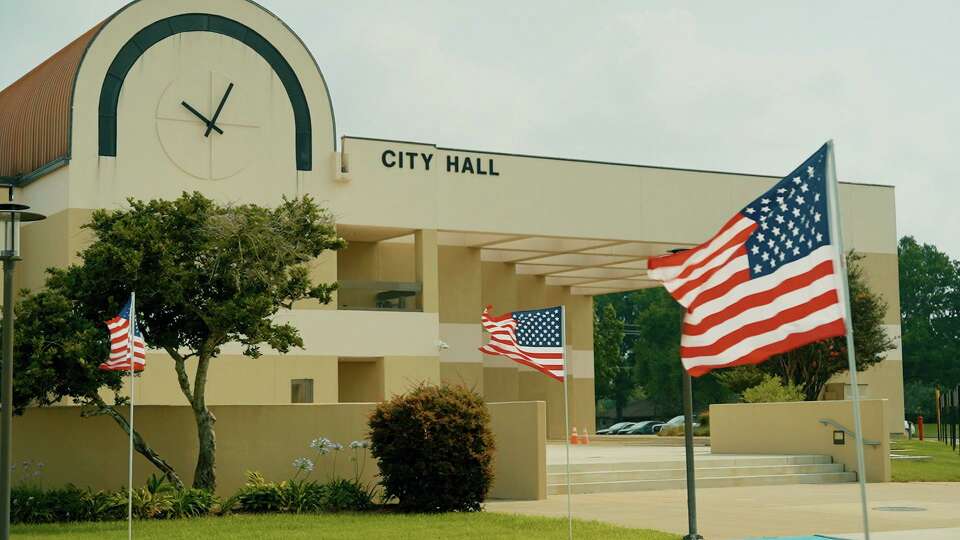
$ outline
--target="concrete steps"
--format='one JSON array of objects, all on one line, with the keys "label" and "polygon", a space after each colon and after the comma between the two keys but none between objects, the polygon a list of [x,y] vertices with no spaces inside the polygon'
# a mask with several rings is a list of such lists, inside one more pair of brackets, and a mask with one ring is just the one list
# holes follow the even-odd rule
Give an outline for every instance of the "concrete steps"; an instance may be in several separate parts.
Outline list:
[{"label": "concrete steps", "polygon": [[[830,456],[804,455],[787,456],[747,456],[732,458],[698,458],[696,465],[697,488],[816,483],[839,483],[856,481],[856,473],[845,472],[843,465],[832,463]],[[685,487],[685,465],[683,461],[624,462],[579,464],[571,464],[571,482],[573,494],[676,489]],[[561,464],[549,465],[547,473],[548,494],[566,494],[566,479],[565,466]]]}]

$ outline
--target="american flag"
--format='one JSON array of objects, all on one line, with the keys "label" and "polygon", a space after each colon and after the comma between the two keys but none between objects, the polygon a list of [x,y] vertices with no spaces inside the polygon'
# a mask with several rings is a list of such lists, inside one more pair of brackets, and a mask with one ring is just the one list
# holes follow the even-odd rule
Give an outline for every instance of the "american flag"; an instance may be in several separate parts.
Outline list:
[{"label": "american flag", "polygon": [[845,333],[843,309],[839,301],[840,277],[835,270],[836,246],[831,244],[827,205],[827,144],[772,188],[733,216],[713,238],[691,250],[649,259],[649,276],[661,281],[672,296],[686,308],[681,337],[681,360],[690,375],[698,376],[720,367],[759,363],[770,357],[806,344]]},{"label": "american flag", "polygon": [[483,328],[490,333],[490,341],[479,349],[483,354],[505,356],[519,363],[537,370],[559,381],[563,381],[565,374],[565,361],[563,337],[563,311],[561,306],[542,309],[512,312],[496,317],[490,315],[491,306],[487,306],[482,313],[481,319]]},{"label": "american flag", "polygon": [[131,304],[129,300],[118,316],[105,322],[108,328],[111,347],[109,360],[100,364],[99,369],[111,371],[130,371],[129,353],[130,343],[130,326],[134,325],[133,344],[134,371],[142,371],[145,366],[145,343],[140,330],[135,321],[135,314],[131,314]]}]

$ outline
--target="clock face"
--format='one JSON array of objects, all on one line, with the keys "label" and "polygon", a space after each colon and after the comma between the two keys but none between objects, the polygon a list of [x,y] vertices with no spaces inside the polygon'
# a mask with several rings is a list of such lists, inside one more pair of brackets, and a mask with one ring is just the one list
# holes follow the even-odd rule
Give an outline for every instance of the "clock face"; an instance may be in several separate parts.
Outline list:
[{"label": "clock face", "polygon": [[156,128],[161,145],[168,158],[183,171],[197,178],[215,180],[228,178],[242,171],[259,154],[262,147],[262,107],[257,106],[259,94],[267,90],[254,80],[244,81],[217,70],[196,69],[182,73],[168,85],[163,92],[156,110]]}]

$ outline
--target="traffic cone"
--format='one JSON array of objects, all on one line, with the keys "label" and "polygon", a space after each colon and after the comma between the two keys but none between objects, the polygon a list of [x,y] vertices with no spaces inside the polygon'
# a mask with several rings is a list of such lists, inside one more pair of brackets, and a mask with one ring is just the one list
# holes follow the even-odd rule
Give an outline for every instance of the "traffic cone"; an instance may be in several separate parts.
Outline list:
[{"label": "traffic cone", "polygon": [[574,427],[570,436],[570,444],[574,445],[579,444],[579,436],[578,436],[576,428]]},{"label": "traffic cone", "polygon": [[588,431],[584,428],[580,443],[585,445],[589,445],[590,441],[589,440],[589,436]]}]

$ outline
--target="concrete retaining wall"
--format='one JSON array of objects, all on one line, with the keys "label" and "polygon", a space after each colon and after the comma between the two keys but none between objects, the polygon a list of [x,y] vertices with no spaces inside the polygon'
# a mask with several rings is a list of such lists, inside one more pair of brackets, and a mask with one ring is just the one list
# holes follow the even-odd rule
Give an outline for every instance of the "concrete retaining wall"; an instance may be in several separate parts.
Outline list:
[{"label": "concrete retaining wall", "polygon": [[[728,453],[743,454],[818,454],[831,456],[835,463],[842,463],[848,471],[858,471],[854,437],[848,434],[843,445],[834,444],[833,438],[836,427],[822,425],[821,419],[833,420],[852,431],[854,427],[852,401],[818,401],[808,402],[710,405],[711,448],[714,454]],[[886,399],[861,400],[864,440],[878,441],[878,445],[865,445],[866,481],[871,482],[886,482],[890,481],[889,436],[885,417]]]},{"label": "concrete retaining wall", "polygon": [[[218,493],[230,494],[244,484],[247,470],[260,471],[268,480],[289,479],[295,473],[291,462],[298,457],[311,457],[318,465],[310,478],[326,480],[335,468],[340,477],[352,478],[354,472],[348,447],[338,454],[335,465],[332,454],[319,459],[308,446],[312,439],[323,436],[347,446],[352,440],[367,439],[367,419],[376,404],[370,403],[343,404],[241,405],[210,407],[216,418]],[[53,407],[27,410],[23,416],[15,418],[13,426],[13,463],[29,460],[43,462],[42,485],[55,488],[68,483],[100,489],[115,489],[127,484],[127,435],[108,417],[81,418],[78,407]],[[543,499],[546,493],[545,406],[543,402],[488,403],[497,447],[495,466],[496,479],[489,496],[502,499]],[[196,428],[190,408],[185,406],[140,406],[135,411],[135,428],[178,472],[188,485],[192,480],[197,452]],[[134,460],[135,484],[140,485],[157,469],[136,453]],[[364,481],[374,481],[378,471],[375,460],[368,457],[363,477]]]}]

